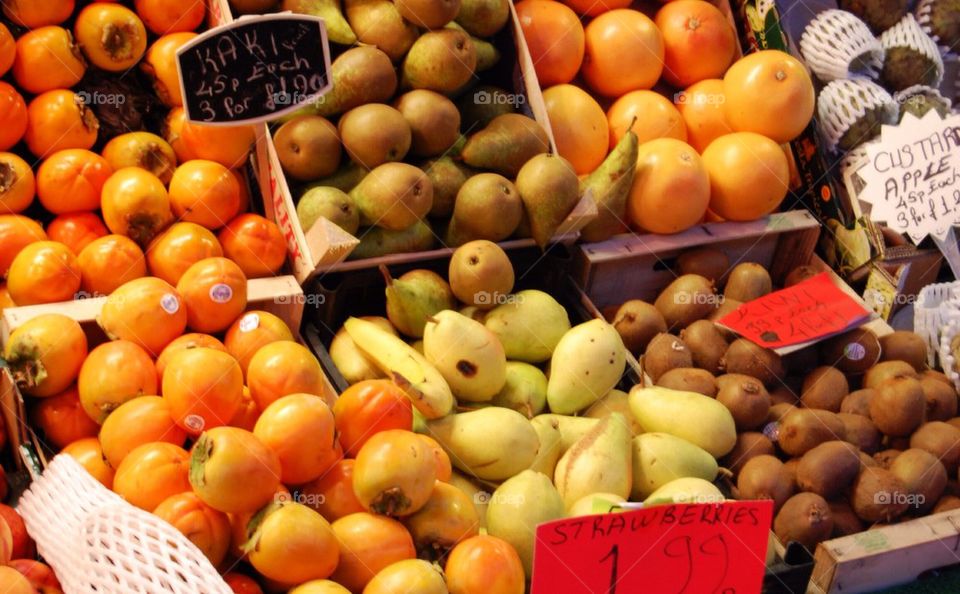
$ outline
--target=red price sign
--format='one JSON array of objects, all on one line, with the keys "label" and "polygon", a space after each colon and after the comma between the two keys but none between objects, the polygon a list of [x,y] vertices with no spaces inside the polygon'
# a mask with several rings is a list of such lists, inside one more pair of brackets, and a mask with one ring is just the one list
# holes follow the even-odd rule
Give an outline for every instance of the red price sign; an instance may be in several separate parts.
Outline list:
[{"label": "red price sign", "polygon": [[656,506],[640,510],[559,520],[538,526],[532,581],[532,594],[634,594],[640,592],[655,592],[659,594],[754,594],[761,592],[773,506],[769,501],[731,501],[718,504],[683,504]]},{"label": "red price sign", "polygon": [[835,284],[829,274],[825,272],[785,289],[771,293],[760,298],[740,305],[737,309],[720,319],[718,323],[763,347],[773,349],[817,340],[840,332],[867,319],[870,314],[864,307]]}]

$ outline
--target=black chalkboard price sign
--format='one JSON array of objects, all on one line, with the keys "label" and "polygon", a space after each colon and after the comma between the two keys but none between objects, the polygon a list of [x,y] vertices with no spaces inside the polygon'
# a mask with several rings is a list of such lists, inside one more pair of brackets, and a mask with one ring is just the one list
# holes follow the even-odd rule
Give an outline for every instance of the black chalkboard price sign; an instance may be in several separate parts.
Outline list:
[{"label": "black chalkboard price sign", "polygon": [[256,123],[281,116],[317,99],[332,87],[330,49],[323,19],[306,15],[275,14],[242,18],[234,22],[208,30],[180,48],[177,53],[177,62],[187,120],[197,123],[231,125]]}]

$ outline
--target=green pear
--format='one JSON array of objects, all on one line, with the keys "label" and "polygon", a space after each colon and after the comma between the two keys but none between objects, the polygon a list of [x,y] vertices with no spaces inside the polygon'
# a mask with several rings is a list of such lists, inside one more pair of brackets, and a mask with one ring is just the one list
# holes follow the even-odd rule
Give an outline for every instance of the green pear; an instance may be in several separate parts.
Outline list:
[{"label": "green pear", "polygon": [[482,479],[496,481],[507,479],[530,467],[536,457],[539,446],[538,436],[530,421],[518,412],[500,407],[487,407],[467,412],[461,412],[428,422],[428,432],[443,448],[449,455],[454,466],[469,475]]},{"label": "green pear", "polygon": [[542,248],[548,244],[561,225],[580,200],[579,180],[571,164],[561,156],[546,153],[536,155],[524,164],[516,178],[516,185],[521,197],[530,222],[531,232],[535,242]]},{"label": "green pear", "polygon": [[614,327],[602,319],[594,319],[574,327],[563,335],[553,352],[546,399],[552,412],[559,414],[573,414],[589,406],[611,391],[620,380],[625,369],[626,357],[622,339]]},{"label": "green pear", "polygon": [[326,27],[328,39],[332,42],[349,46],[357,42],[358,38],[341,12],[339,0],[282,0],[280,11],[289,11],[294,13],[310,15],[322,18]]},{"label": "green pear", "polygon": [[378,257],[394,254],[423,251],[431,249],[436,238],[428,222],[422,220],[415,223],[411,227],[398,231],[387,230],[380,227],[369,227],[358,230],[357,236],[360,242],[348,256],[350,260]]},{"label": "green pear", "polygon": [[359,213],[349,195],[335,187],[313,187],[304,193],[297,204],[296,210],[299,221],[304,232],[308,231],[319,218],[326,218],[351,235],[355,235],[359,227]]},{"label": "green pear", "polygon": [[722,503],[725,499],[721,491],[712,483],[704,479],[693,477],[686,477],[673,480],[651,493],[649,497],[642,502],[647,506],[681,503]]},{"label": "green pear", "polygon": [[529,289],[514,294],[502,304],[489,311],[484,322],[487,328],[497,336],[503,346],[508,359],[532,363],[538,363],[548,360],[562,337],[570,328],[569,316],[565,308],[546,292]]},{"label": "green pear", "polygon": [[616,234],[626,232],[626,203],[632,186],[638,154],[638,137],[632,130],[628,130],[599,167],[580,183],[580,195],[589,193],[596,204],[598,212],[598,216],[581,229],[581,239],[590,242],[603,241]]},{"label": "green pear", "polygon": [[460,163],[448,155],[439,158],[422,162],[419,166],[426,173],[432,184],[434,192],[432,205],[429,215],[433,217],[448,217],[452,214],[457,194],[462,186],[474,173],[471,169]]},{"label": "green pear", "polygon": [[549,150],[549,139],[543,127],[536,121],[524,115],[513,113],[506,113],[496,117],[482,130],[472,135],[464,146],[461,157],[466,164],[474,168],[494,171],[510,178],[515,178],[523,166],[534,156],[545,153]]},{"label": "green pear", "polygon": [[394,62],[400,61],[417,39],[419,32],[414,25],[403,19],[395,4],[390,0],[344,0],[344,9],[346,17],[361,43],[374,46],[385,52]]},{"label": "green pear", "polygon": [[[473,43],[476,50],[477,59],[476,63],[475,72],[483,72],[492,68],[498,63],[501,56],[500,52],[494,44],[483,39],[471,35],[470,39]],[[464,27],[454,21],[447,24],[445,28],[467,32],[469,34]]]},{"label": "green pear", "polygon": [[614,513],[622,510],[618,507],[626,501],[626,499],[618,495],[610,493],[592,493],[583,497],[572,506],[568,508],[567,517],[578,517],[598,514],[599,513]]},{"label": "green pear", "polygon": [[[328,350],[331,358],[337,369],[347,383],[351,384],[370,379],[378,379],[387,377],[356,345],[343,327],[335,335]],[[377,316],[361,318],[376,324],[393,335],[397,334],[391,323],[385,318]]]},{"label": "green pear", "polygon": [[635,418],[646,432],[661,432],[670,434],[683,439],[707,451],[715,458],[719,458],[730,452],[736,443],[737,435],[734,420],[728,408],[714,398],[691,392],[673,390],[661,387],[643,387],[638,385],[633,387],[629,394],[629,404]]},{"label": "green pear", "polygon": [[632,441],[633,451],[633,481],[632,498],[639,500],[645,499],[658,489],[677,478],[695,477],[711,481],[717,476],[718,466],[716,459],[703,449],[685,440],[666,433],[653,432],[635,436]]},{"label": "green pear", "polygon": [[454,470],[451,474],[451,478],[447,482],[461,491],[471,500],[477,513],[481,527],[486,528],[486,513],[490,498],[490,494],[485,487],[479,485],[469,478]]},{"label": "green pear", "polygon": [[563,453],[562,444],[562,435],[559,428],[559,422],[551,417],[557,415],[540,415],[531,420],[531,424],[537,433],[539,441],[539,447],[536,458],[529,469],[545,474],[550,477],[554,476],[556,465]]},{"label": "green pear", "polygon": [[590,431],[599,424],[600,419],[554,414],[540,414],[533,418],[531,422],[538,423],[549,423],[555,426],[561,435],[560,452],[561,454],[565,452]]},{"label": "green pear", "polygon": [[367,174],[363,179],[349,194],[360,213],[361,225],[373,225],[396,231],[407,229],[426,216],[432,206],[433,190],[430,180],[420,168],[404,163],[390,162],[379,165]]},{"label": "green pear", "polygon": [[496,173],[480,173],[468,178],[458,191],[450,224],[447,234],[447,245],[459,246],[471,241],[485,239],[493,242],[505,240],[511,236],[518,225],[523,211],[523,204],[517,189],[511,181]]},{"label": "green pear", "polygon": [[441,311],[455,307],[455,300],[447,282],[441,277],[432,271],[420,269],[410,271],[394,280],[385,266],[381,264],[380,269],[386,280],[386,308],[387,316],[396,329],[406,336],[421,338],[428,319]]},{"label": "green pear", "polygon": [[489,240],[476,240],[458,247],[451,257],[448,269],[448,278],[453,292],[462,303],[484,310],[491,309],[512,292],[515,279],[515,272],[509,257],[501,247]]},{"label": "green pear", "polygon": [[505,371],[505,382],[502,388],[490,402],[494,405],[516,410],[527,417],[532,418],[542,412],[546,404],[547,378],[539,368],[524,362],[507,361]]},{"label": "green pear", "polygon": [[331,116],[339,114],[363,104],[388,101],[395,94],[398,84],[397,75],[389,56],[381,50],[372,46],[363,45],[349,49],[335,59],[331,66],[332,88],[312,108],[318,115]]},{"label": "green pear", "polygon": [[505,385],[507,364],[503,348],[498,339],[483,324],[452,310],[443,310],[428,319],[423,333],[424,355],[444,377],[458,400],[473,402],[486,402],[494,398]]},{"label": "green pear", "polygon": [[401,15],[408,21],[420,27],[427,29],[437,29],[443,27],[457,16],[461,5],[461,0],[394,0]]},{"label": "green pear", "polygon": [[477,60],[477,52],[474,43],[466,32],[453,29],[441,29],[424,33],[413,44],[403,61],[401,83],[404,88],[427,89],[443,93],[452,93],[462,87],[474,76]]},{"label": "green pear", "polygon": [[304,186],[304,194],[314,188],[321,187],[332,187],[340,190],[344,192],[350,192],[367,175],[368,171],[351,161],[349,161],[329,176],[321,178]]},{"label": "green pear", "polygon": [[613,389],[606,395],[582,412],[582,416],[588,418],[601,419],[615,412],[619,412],[626,417],[634,435],[640,435],[643,431],[639,424],[633,416],[629,406],[628,393],[617,389]]},{"label": "green pear", "polygon": [[512,545],[517,552],[523,564],[528,579],[532,576],[533,560],[536,537],[536,528],[539,524],[562,518],[566,514],[563,501],[550,479],[542,473],[526,470],[504,482],[492,495],[486,516],[488,534],[503,539]]},{"label": "green pear", "polygon": [[477,37],[486,38],[492,37],[503,28],[509,19],[510,14],[509,7],[509,0],[462,0],[460,10],[456,17],[456,22],[472,35]]},{"label": "green pear", "polygon": [[612,493],[624,498],[629,497],[632,488],[631,443],[631,433],[625,417],[617,412],[599,421],[595,427],[564,453],[557,465],[554,476],[555,485],[568,509],[584,496],[598,492]]}]

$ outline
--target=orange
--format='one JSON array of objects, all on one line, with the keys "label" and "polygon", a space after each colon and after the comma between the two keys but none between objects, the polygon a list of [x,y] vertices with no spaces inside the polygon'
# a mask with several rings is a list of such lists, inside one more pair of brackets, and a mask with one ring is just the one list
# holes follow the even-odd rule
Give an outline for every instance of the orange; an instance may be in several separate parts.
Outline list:
[{"label": "orange", "polygon": [[223,256],[223,251],[217,237],[209,230],[197,224],[188,222],[176,222],[153,240],[146,251],[150,272],[155,276],[175,285],[187,269],[195,263],[206,258]]},{"label": "orange", "polygon": [[719,79],[705,79],[691,86],[676,95],[676,105],[684,121],[687,133],[687,141],[701,154],[712,141],[720,136],[733,132],[726,120],[724,109],[725,97],[723,93],[724,88],[723,81]]},{"label": "orange", "polygon": [[80,269],[75,256],[68,247],[61,243],[53,241],[38,241],[25,246],[14,259],[7,275],[7,287],[13,300],[20,306],[72,300],[80,287],[81,277]]},{"label": "orange", "polygon": [[84,149],[67,149],[51,154],[39,167],[36,177],[38,198],[45,208],[55,214],[77,211],[91,211],[99,209],[102,189],[107,179],[113,174],[113,169],[106,159],[95,153]]},{"label": "orange", "polygon": [[17,40],[17,55],[13,67],[14,78],[19,86],[33,94],[37,94],[56,89],[65,89],[75,86],[83,77],[86,70],[86,64],[71,34],[68,30],[58,26],[46,26],[26,33]]},{"label": "orange", "polygon": [[663,67],[664,43],[661,34],[652,20],[638,10],[618,9],[600,15],[585,27],[585,51],[582,74],[588,86],[597,93],[610,97],[617,97],[632,90],[652,88],[660,78]]},{"label": "orange", "polygon": [[215,510],[204,503],[192,491],[173,495],[162,502],[153,512],[156,516],[172,525],[197,546],[215,568],[225,559],[230,544],[231,530],[229,519],[225,513]]},{"label": "orange", "polygon": [[28,124],[27,106],[21,94],[12,86],[0,80],[0,150],[8,150],[19,142],[24,135]]},{"label": "orange", "polygon": [[[144,59],[139,66],[152,79],[154,89],[157,95],[166,106],[171,107],[182,106],[183,101],[176,59],[176,53],[179,48],[197,36],[194,32],[179,32],[165,35],[154,42],[148,50]],[[203,4],[195,3],[194,5],[203,10]]]},{"label": "orange", "polygon": [[637,167],[627,204],[627,218],[634,227],[650,232],[663,234],[680,232],[700,222],[703,217],[710,199],[710,181],[703,160],[690,145],[672,138],[663,138],[650,141],[639,146]]},{"label": "orange", "polygon": [[815,94],[811,80],[803,64],[788,54],[778,50],[763,50],[744,57],[732,65],[724,77],[725,115],[732,128],[739,132],[753,132],[764,135],[780,144],[793,140],[804,130],[811,120],[815,105]]},{"label": "orange", "polygon": [[72,385],[59,394],[38,401],[31,411],[31,422],[43,432],[44,439],[58,449],[62,448],[76,440],[89,437],[96,437],[100,428],[84,411],[79,399],[76,385]]},{"label": "orange", "polygon": [[4,14],[14,23],[30,29],[34,29],[46,25],[54,25],[66,21],[71,15],[75,6],[74,0],[3,0],[2,5]]},{"label": "orange", "polygon": [[99,431],[99,437],[105,460],[113,468],[118,468],[126,456],[139,446],[147,443],[164,441],[178,446],[183,445],[187,437],[186,433],[174,423],[167,401],[159,396],[148,395],[131,399],[118,407],[107,417]]},{"label": "orange", "polygon": [[569,161],[578,175],[592,172],[606,158],[608,147],[607,122],[603,110],[590,95],[578,87],[566,83],[546,89],[543,94],[544,101],[559,154]]},{"label": "orange", "polygon": [[609,127],[609,145],[612,150],[629,128],[637,134],[639,144],[658,138],[672,138],[683,141],[687,141],[687,131],[682,116],[676,107],[667,99],[658,93],[647,90],[638,90],[625,94],[608,109],[607,116]]},{"label": "orange", "polygon": [[54,218],[47,227],[47,232],[49,239],[65,244],[73,253],[78,255],[85,247],[95,240],[110,234],[103,223],[95,213],[87,211],[80,211],[61,214]]},{"label": "orange", "polygon": [[145,395],[156,394],[158,389],[157,374],[154,364],[148,353],[135,344],[125,340],[114,340],[100,345],[92,350],[81,367],[78,379],[78,390],[81,403],[88,415],[96,422],[102,424],[109,415],[126,401]]},{"label": "orange", "polygon": [[191,488],[188,478],[190,467],[190,455],[183,448],[167,442],[151,442],[137,447],[126,456],[116,470],[113,487],[114,491],[131,504],[151,512],[166,499],[174,495],[190,492]]},{"label": "orange", "polygon": [[564,4],[550,0],[523,0],[515,5],[523,34],[531,56],[539,83],[544,88],[557,84],[570,82],[576,75],[580,68],[584,55],[585,41],[584,30],[576,13]]},{"label": "orange", "polygon": [[198,332],[214,333],[226,330],[240,315],[246,309],[247,299],[247,279],[237,264],[227,258],[215,257],[202,260],[190,266],[181,277],[177,284],[177,290],[183,298],[187,314],[187,322],[189,327]]},{"label": "orange", "polygon": [[249,152],[256,139],[255,129],[251,126],[207,126],[192,124],[184,119],[180,124],[180,137],[186,145],[188,152],[193,154],[198,159],[204,159],[217,162],[230,170],[245,164]]},{"label": "orange", "polygon": [[104,459],[99,440],[95,437],[87,437],[73,442],[66,446],[61,452],[72,457],[95,479],[108,489],[112,489],[115,471],[107,465]]},{"label": "orange", "polygon": [[115,171],[127,167],[138,167],[146,170],[156,176],[164,185],[169,184],[177,163],[176,155],[172,147],[162,138],[154,134],[140,131],[122,134],[111,139],[103,149],[102,155]]},{"label": "orange", "polygon": [[276,223],[256,214],[249,213],[236,216],[219,232],[218,238],[223,248],[225,256],[237,262],[248,278],[256,278],[276,275],[286,260],[286,243],[283,235]]},{"label": "orange", "polygon": [[0,274],[6,276],[9,268],[16,255],[27,245],[36,241],[46,240],[47,236],[41,225],[34,220],[21,215],[0,214]]},{"label": "orange", "polygon": [[202,23],[205,15],[205,3],[192,0],[134,0],[134,6],[137,13],[142,19],[146,27],[152,32],[158,35],[165,35],[171,33],[193,31]]},{"label": "orange", "polygon": [[724,219],[732,221],[750,221],[771,213],[780,205],[787,193],[789,181],[789,168],[785,154],[777,143],[764,136],[750,132],[739,132],[719,137],[703,152],[703,161],[709,174],[711,187],[710,210]]},{"label": "orange", "polygon": [[109,72],[123,72],[130,69],[138,63],[146,50],[147,34],[143,23],[134,12],[123,6],[101,2],[96,2],[87,6],[78,14],[74,27],[74,34],[87,59],[94,65]]},{"label": "orange", "polygon": [[25,210],[34,200],[36,185],[34,173],[27,162],[14,153],[0,152],[0,212],[7,214],[14,214]]},{"label": "orange", "polygon": [[186,326],[187,316],[182,297],[173,286],[160,279],[153,277],[142,277],[128,282],[115,289],[107,298],[98,317],[98,323],[110,338],[132,341],[149,352],[152,356],[156,356],[174,339],[182,334]]},{"label": "orange", "polygon": [[101,200],[104,221],[111,232],[129,237],[142,246],[148,246],[149,242],[173,221],[170,199],[162,181],[152,173],[138,167],[125,167],[114,172],[104,184]]},{"label": "orange", "polygon": [[8,72],[15,60],[17,51],[16,47],[16,43],[9,29],[2,23],[0,23],[0,78]]},{"label": "orange", "polygon": [[592,16],[596,16],[611,10],[626,8],[632,4],[632,0],[564,0],[564,3],[574,10],[578,15]]},{"label": "orange", "polygon": [[73,91],[61,89],[46,92],[34,98],[27,107],[28,123],[25,135],[25,140],[30,151],[39,158],[60,150],[73,148],[90,149],[96,143],[99,123],[95,115]]},{"label": "orange", "polygon": [[80,251],[77,258],[82,276],[82,290],[91,296],[106,296],[122,285],[132,280],[146,276],[146,262],[142,250],[129,238],[114,234],[95,239]]},{"label": "orange", "polygon": [[173,212],[180,220],[199,224],[209,229],[217,229],[225,225],[240,212],[240,189],[237,180],[226,167],[214,161],[197,159],[181,164],[175,171],[169,185],[169,193]]},{"label": "orange", "polygon": [[665,46],[663,75],[665,80],[677,88],[684,88],[706,78],[721,78],[736,56],[736,33],[725,15],[713,5],[703,0],[674,0],[663,6],[656,14],[655,21],[663,36]]}]

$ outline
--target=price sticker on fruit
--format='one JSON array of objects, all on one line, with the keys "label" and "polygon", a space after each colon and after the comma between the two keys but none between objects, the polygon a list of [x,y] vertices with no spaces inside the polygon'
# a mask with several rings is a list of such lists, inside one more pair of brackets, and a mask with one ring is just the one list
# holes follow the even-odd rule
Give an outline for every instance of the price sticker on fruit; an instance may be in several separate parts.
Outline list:
[{"label": "price sticker on fruit", "polygon": [[554,521],[538,525],[532,579],[532,594],[632,594],[640,592],[655,592],[663,594],[758,594],[761,590],[773,511],[771,501],[725,501],[721,503],[668,504]]},{"label": "price sticker on fruit", "polygon": [[179,48],[177,52],[177,65],[184,108],[188,120],[197,124],[222,125],[251,124],[275,119],[323,99],[323,95],[332,87],[330,50],[324,20],[314,16],[283,13],[246,18],[210,29]]}]

